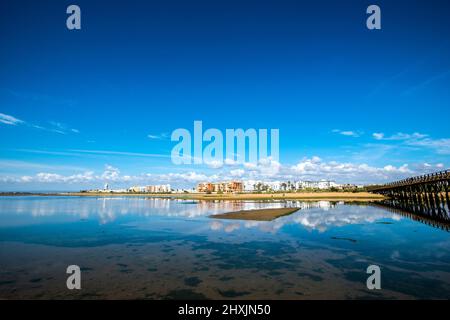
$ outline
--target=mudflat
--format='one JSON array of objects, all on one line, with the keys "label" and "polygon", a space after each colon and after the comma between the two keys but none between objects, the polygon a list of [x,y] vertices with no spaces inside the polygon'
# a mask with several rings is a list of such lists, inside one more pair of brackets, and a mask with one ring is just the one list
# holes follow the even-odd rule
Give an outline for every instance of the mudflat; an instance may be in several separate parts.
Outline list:
[{"label": "mudflat", "polygon": [[293,213],[299,210],[299,208],[269,208],[265,209],[243,210],[221,214],[211,215],[210,218],[223,219],[248,220],[261,221],[271,221],[279,217],[288,215]]}]

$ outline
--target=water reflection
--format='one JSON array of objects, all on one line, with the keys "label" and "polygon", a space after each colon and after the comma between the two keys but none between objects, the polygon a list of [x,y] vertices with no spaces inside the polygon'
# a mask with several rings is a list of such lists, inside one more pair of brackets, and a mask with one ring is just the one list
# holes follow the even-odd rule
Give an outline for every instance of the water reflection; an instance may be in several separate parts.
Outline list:
[{"label": "water reflection", "polygon": [[162,216],[192,218],[206,216],[212,214],[230,211],[245,210],[264,208],[268,207],[273,208],[281,208],[287,205],[294,205],[283,201],[273,202],[235,201],[191,201],[168,198],[140,197],[3,197],[0,201],[0,217],[6,214],[30,216],[35,218],[59,216],[70,216],[82,219],[94,218],[98,217],[99,223],[104,224],[113,222],[119,217],[129,215],[147,217],[157,215]]},{"label": "water reflection", "polygon": [[424,203],[413,201],[391,199],[393,200],[388,200],[372,203],[372,205],[389,211],[394,213],[425,224],[448,231],[450,231],[450,215],[445,208],[445,205],[439,207],[429,206]]},{"label": "water reflection", "polygon": [[[209,221],[211,230],[222,230],[230,232],[243,228],[258,228],[264,231],[273,232],[289,224],[298,224],[309,230],[317,230],[322,232],[331,227],[362,223],[370,223],[383,218],[393,218],[393,216],[385,211],[368,210],[366,203],[355,206],[345,206],[344,202],[334,201],[318,201],[310,202],[290,200],[284,201],[194,201],[166,198],[140,197],[22,197],[3,197],[0,202],[0,224],[10,224],[14,221],[26,223],[31,222],[26,218],[30,216],[36,221],[43,220],[47,222],[53,219],[84,220],[93,219],[102,224],[112,223],[122,217],[148,217],[157,216],[192,219],[197,218],[207,218],[211,215],[233,211],[269,208],[298,207],[299,211],[291,215],[282,217],[270,222],[242,221]],[[1,217],[6,215],[10,217],[7,219]],[[16,220],[19,216],[23,219]]]},{"label": "water reflection", "polygon": [[[330,298],[334,299],[401,298],[450,298],[450,239],[448,233],[421,223],[411,216],[367,203],[347,203],[336,201],[195,201],[140,197],[3,197],[0,200],[0,298],[38,299],[73,298],[93,299],[98,298],[181,299],[205,298],[214,299],[269,299]],[[211,214],[250,209],[296,207],[301,208],[293,214],[270,221],[238,221],[210,219]],[[82,292],[68,292],[65,288],[65,266],[76,262],[81,267],[86,280]],[[374,293],[366,289],[366,267],[371,264],[379,264],[383,271],[383,291]]]},{"label": "water reflection", "polygon": [[209,222],[211,230],[222,230],[229,233],[244,228],[246,229],[255,228],[265,232],[275,233],[279,230],[288,225],[297,225],[302,228],[311,231],[324,232],[331,228],[353,225],[373,223],[382,220],[390,219],[398,222],[402,217],[383,210],[377,210],[364,203],[356,205],[347,205],[343,202],[323,201],[313,202],[289,201],[288,206],[300,207],[300,210],[290,215],[281,217],[269,222],[265,221],[254,221],[222,220]]},{"label": "water reflection", "polygon": [[[401,216],[450,231],[450,214],[444,209],[439,209],[411,201],[389,200],[373,203],[357,203],[353,205],[339,201],[297,201],[293,200],[267,201],[198,201],[167,198],[138,197],[4,197],[0,201],[0,225],[8,225],[20,221],[29,223],[29,215],[37,221],[44,218],[51,219],[72,218],[76,220],[95,219],[101,224],[107,224],[115,221],[119,218],[128,216],[141,217],[162,216],[192,219],[197,218],[206,218],[210,215],[233,211],[269,208],[296,207],[301,209],[297,212],[289,216],[281,217],[271,222],[241,221],[209,221],[210,229],[231,232],[243,228],[259,228],[266,231],[274,232],[286,225],[297,224],[308,230],[315,230],[323,232],[331,227],[336,227],[355,224],[372,223],[384,218],[399,220]],[[381,208],[385,210],[374,210],[370,208]]]}]

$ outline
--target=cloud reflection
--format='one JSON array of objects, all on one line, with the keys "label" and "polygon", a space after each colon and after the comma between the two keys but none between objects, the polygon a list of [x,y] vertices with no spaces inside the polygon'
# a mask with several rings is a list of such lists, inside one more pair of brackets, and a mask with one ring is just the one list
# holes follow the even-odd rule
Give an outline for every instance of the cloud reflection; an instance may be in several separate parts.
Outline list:
[{"label": "cloud reflection", "polygon": [[[331,228],[349,225],[364,224],[370,224],[384,219],[401,220],[400,216],[362,204],[354,205],[346,205],[342,202],[334,202],[326,201],[310,202],[292,201],[291,205],[301,208],[300,210],[291,215],[279,218],[273,221],[233,221],[233,226],[232,230],[235,231],[241,228],[256,228],[261,231],[275,233],[280,229],[287,225],[298,225],[305,229],[312,231],[324,232]],[[227,230],[227,226],[228,220],[221,220],[222,226],[219,228],[217,224],[211,225],[211,230]],[[236,227],[236,223],[239,223],[239,228]]]},{"label": "cloud reflection", "polygon": [[400,217],[389,212],[361,204],[357,205],[346,205],[342,202],[324,201],[309,202],[299,201],[276,201],[270,202],[258,201],[202,201],[182,200],[166,198],[127,197],[24,197],[22,198],[3,198],[0,202],[0,217],[5,215],[12,216],[12,219],[0,219],[0,225],[11,224],[14,218],[25,218],[16,220],[25,220],[31,216],[37,221],[42,220],[48,221],[52,219],[72,221],[77,220],[98,220],[100,224],[110,223],[122,217],[130,216],[147,217],[159,216],[186,219],[208,219],[209,215],[233,211],[270,208],[297,207],[301,209],[293,214],[269,222],[255,221],[222,220],[208,221],[208,228],[213,231],[235,232],[241,228],[250,229],[255,228],[261,231],[273,233],[287,225],[299,225],[306,229],[323,232],[330,228],[354,224],[372,223],[383,218],[400,219]]}]

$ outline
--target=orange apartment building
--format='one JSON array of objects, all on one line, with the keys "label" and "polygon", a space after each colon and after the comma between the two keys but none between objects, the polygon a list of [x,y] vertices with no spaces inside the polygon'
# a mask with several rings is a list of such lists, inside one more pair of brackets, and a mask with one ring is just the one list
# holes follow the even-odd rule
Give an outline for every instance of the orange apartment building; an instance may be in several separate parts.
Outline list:
[{"label": "orange apartment building", "polygon": [[199,183],[197,187],[197,192],[220,192],[229,193],[242,192],[243,190],[243,183],[238,181],[232,181],[228,182],[223,182],[213,183],[207,182],[203,183]]}]

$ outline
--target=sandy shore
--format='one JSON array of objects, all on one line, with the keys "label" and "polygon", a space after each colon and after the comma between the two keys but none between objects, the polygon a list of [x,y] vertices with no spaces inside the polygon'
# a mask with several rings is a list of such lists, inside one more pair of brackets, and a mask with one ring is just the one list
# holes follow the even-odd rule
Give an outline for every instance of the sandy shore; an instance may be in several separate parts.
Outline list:
[{"label": "sandy shore", "polygon": [[182,197],[191,199],[204,200],[277,200],[281,199],[300,200],[356,200],[360,200],[364,201],[369,200],[381,200],[385,198],[381,195],[364,192],[355,193],[351,192],[306,192],[304,193],[285,193],[263,194],[224,194],[220,195],[214,194],[203,194],[181,195]]},{"label": "sandy shore", "polygon": [[[220,194],[206,194],[194,193],[190,194],[182,193],[160,194],[136,193],[89,193],[72,192],[68,193],[42,194],[28,194],[26,195],[45,196],[76,196],[99,197],[133,196],[143,196],[147,197],[183,199],[200,200],[227,200],[231,201],[242,200],[324,200],[366,201],[373,201],[385,199],[384,196],[367,192],[308,192],[286,193],[278,193],[268,194],[264,193]],[[0,195],[12,195],[10,194],[0,194]]]},{"label": "sandy shore", "polygon": [[211,215],[210,218],[223,219],[248,220],[259,221],[270,221],[282,216],[288,215],[293,213],[299,210],[299,208],[271,208],[267,209],[243,210],[221,214]]}]

